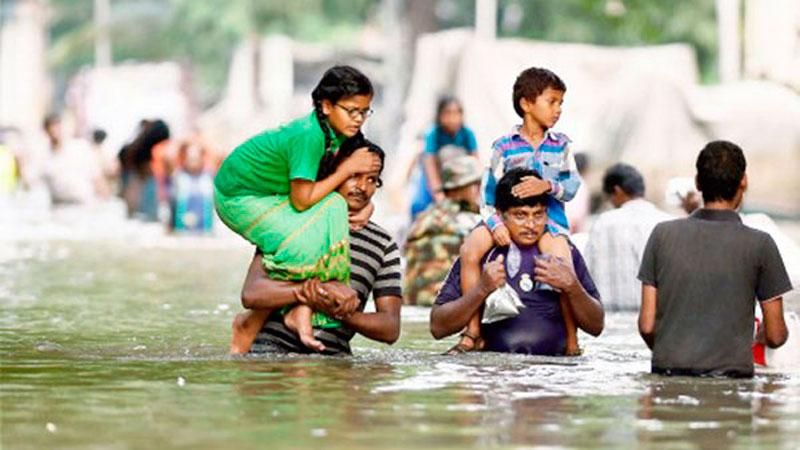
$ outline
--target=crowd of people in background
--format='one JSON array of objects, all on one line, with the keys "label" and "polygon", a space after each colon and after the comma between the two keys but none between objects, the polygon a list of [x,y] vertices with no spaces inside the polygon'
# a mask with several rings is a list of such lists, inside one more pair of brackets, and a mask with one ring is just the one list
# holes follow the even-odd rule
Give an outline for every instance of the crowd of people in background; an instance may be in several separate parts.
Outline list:
[{"label": "crowd of people in background", "polygon": [[3,128],[0,132],[0,195],[9,196],[16,191],[43,191],[52,207],[77,206],[96,207],[117,198],[123,203],[128,218],[145,222],[163,223],[167,230],[176,232],[209,233],[213,228],[213,178],[220,163],[220,156],[204,139],[200,133],[174,138],[166,121],[144,119],[139,122],[130,140],[118,149],[109,148],[106,130],[96,128],[83,137],[74,137],[65,131],[60,114],[49,114],[42,122],[42,138],[25,139],[17,128]]}]

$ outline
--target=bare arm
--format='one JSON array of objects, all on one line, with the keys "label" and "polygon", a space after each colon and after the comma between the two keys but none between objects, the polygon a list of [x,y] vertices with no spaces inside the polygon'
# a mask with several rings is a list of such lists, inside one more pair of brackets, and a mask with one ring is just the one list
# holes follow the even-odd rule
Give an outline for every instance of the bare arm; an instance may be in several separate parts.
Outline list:
[{"label": "bare arm", "polygon": [[481,306],[489,294],[506,282],[506,273],[502,255],[494,261],[485,264],[478,284],[464,295],[453,301],[432,307],[430,319],[430,331],[435,339],[441,339],[462,330],[467,324],[470,319]]},{"label": "bare arm", "polygon": [[257,254],[253,258],[250,264],[241,295],[242,306],[247,309],[273,309],[296,303],[298,300],[295,293],[297,289],[302,286],[302,283],[296,282],[279,281],[271,280],[264,269],[261,260],[261,256]]},{"label": "bare arm", "polygon": [[423,161],[423,165],[428,183],[428,186],[433,196],[438,197],[442,195],[441,191],[442,183],[439,171],[437,155],[432,154],[422,154]]},{"label": "bare arm", "polygon": [[491,292],[487,290],[479,284],[472,289],[466,294],[454,301],[439,305],[434,305],[431,310],[430,321],[430,329],[432,336],[436,339],[441,339],[451,335],[463,329]]},{"label": "bare arm", "polygon": [[653,348],[655,332],[655,325],[657,298],[657,287],[642,283],[642,301],[638,321],[638,326],[640,334],[642,338],[650,349]]},{"label": "bare arm", "polygon": [[393,344],[399,338],[400,330],[400,312],[402,301],[400,297],[391,296],[375,298],[376,308],[376,312],[371,313],[357,312],[354,313],[343,320],[344,324],[363,336],[371,339],[389,344]]},{"label": "bare arm", "polygon": [[326,196],[335,190],[355,173],[362,172],[380,171],[381,163],[378,156],[365,147],[357,150],[340,164],[336,171],[331,175],[324,179],[316,182],[303,179],[291,180],[290,191],[290,200],[294,208],[299,211],[305,211],[320,201]]},{"label": "bare arm", "polygon": [[604,330],[604,309],[601,302],[589,294],[578,279],[572,266],[558,258],[550,260],[537,260],[534,271],[536,280],[550,285],[561,290],[567,296],[573,311],[577,325],[586,332],[596,337]]},{"label": "bare arm", "polygon": [[765,344],[771,348],[777,348],[783,345],[788,338],[788,330],[784,319],[782,303],[783,303],[782,297],[775,297],[775,298],[760,302],[763,315],[763,320],[764,338]]},{"label": "bare arm", "polygon": [[293,207],[299,211],[305,211],[320,201],[348,179],[350,175],[342,170],[338,170],[330,176],[320,181],[315,182],[301,179],[292,180],[290,186],[290,200]]},{"label": "bare arm", "polygon": [[586,332],[594,336],[599,336],[602,332],[604,328],[604,309],[600,301],[593,297],[586,291],[581,283],[576,281],[574,285],[564,290],[570,302],[577,325]]}]

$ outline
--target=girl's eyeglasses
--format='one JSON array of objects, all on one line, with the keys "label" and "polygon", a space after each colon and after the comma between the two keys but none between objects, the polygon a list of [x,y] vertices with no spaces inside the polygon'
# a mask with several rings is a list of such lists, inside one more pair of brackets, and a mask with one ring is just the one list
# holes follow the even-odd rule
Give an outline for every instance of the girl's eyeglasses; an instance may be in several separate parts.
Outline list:
[{"label": "girl's eyeglasses", "polygon": [[370,108],[365,109],[351,108],[346,107],[341,105],[337,103],[334,105],[345,111],[351,119],[356,119],[360,116],[365,120],[372,115],[374,111]]}]

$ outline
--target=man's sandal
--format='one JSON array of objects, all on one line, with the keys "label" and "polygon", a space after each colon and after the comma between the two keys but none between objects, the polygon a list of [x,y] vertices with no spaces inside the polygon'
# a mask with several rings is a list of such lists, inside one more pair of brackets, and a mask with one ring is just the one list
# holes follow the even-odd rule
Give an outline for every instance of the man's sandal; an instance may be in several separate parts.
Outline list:
[{"label": "man's sandal", "polygon": [[482,340],[479,336],[472,335],[465,331],[459,335],[463,338],[465,337],[470,339],[473,343],[472,348],[464,344],[462,339],[455,345],[445,352],[443,355],[451,356],[473,351],[478,351]]}]

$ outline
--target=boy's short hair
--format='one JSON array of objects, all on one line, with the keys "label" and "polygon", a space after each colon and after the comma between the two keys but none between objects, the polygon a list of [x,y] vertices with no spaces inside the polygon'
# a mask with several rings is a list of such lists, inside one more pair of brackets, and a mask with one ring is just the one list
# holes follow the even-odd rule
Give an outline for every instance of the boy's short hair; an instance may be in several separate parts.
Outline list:
[{"label": "boy's short hair", "polygon": [[522,98],[532,101],[544,92],[548,87],[559,91],[566,92],[566,86],[562,80],[554,73],[548,69],[533,67],[525,70],[519,74],[514,84],[513,91],[513,105],[516,112],[520,117],[524,117],[524,112],[520,106],[520,102]]},{"label": "boy's short hair", "polygon": [[497,184],[495,194],[495,207],[500,213],[505,212],[511,208],[526,206],[536,206],[538,205],[547,206],[548,194],[543,194],[524,198],[520,198],[512,194],[512,188],[516,185],[523,181],[523,178],[531,176],[541,179],[541,176],[536,172],[532,170],[523,168],[514,168],[504,174]]},{"label": "boy's short hair", "polygon": [[645,193],[645,183],[642,175],[636,168],[630,165],[622,163],[618,163],[608,168],[605,173],[603,179],[603,192],[608,195],[613,194],[615,186],[619,186],[625,193],[632,197],[642,197]]},{"label": "boy's short hair", "polygon": [[701,150],[696,162],[697,173],[696,177],[697,187],[701,191],[704,202],[708,202],[720,200],[732,200],[735,196],[746,170],[746,160],[742,149],[733,142],[719,140],[710,142]]}]

